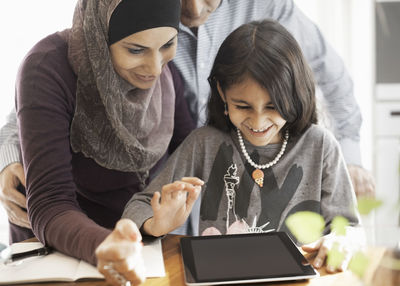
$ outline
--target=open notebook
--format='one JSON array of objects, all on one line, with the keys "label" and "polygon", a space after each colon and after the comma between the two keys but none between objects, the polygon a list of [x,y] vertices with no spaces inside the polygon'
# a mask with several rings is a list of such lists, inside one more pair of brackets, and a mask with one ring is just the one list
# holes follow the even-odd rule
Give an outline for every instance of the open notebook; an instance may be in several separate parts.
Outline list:
[{"label": "open notebook", "polygon": [[[13,263],[6,265],[0,264],[0,285],[5,285],[32,282],[61,281],[71,282],[79,280],[90,279],[104,279],[95,267],[81,260],[70,257],[58,252],[54,252],[48,255],[28,258],[21,261],[21,263]],[[145,243],[143,250],[143,254],[146,271],[146,277],[165,277],[165,271],[162,253],[161,240],[158,239],[149,243]],[[31,250],[43,247],[42,243],[36,242],[29,243],[16,243],[11,246],[13,253],[16,253]]]}]

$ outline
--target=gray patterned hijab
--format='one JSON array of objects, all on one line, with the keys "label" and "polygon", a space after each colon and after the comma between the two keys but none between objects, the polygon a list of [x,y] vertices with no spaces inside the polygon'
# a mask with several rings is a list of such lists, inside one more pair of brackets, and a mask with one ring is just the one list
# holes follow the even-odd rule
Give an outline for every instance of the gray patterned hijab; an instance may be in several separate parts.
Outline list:
[{"label": "gray patterned hijab", "polygon": [[162,73],[152,88],[145,90],[136,88],[119,76],[114,70],[109,51],[108,43],[108,25],[113,11],[122,0],[78,0],[74,15],[72,28],[69,32],[68,47],[68,59],[77,76],[76,107],[71,127],[70,140],[73,152],[82,152],[85,156],[93,159],[100,165],[109,169],[133,172],[147,172],[163,155],[166,151],[173,133],[175,100],[175,92],[171,73],[167,65],[164,66]]}]

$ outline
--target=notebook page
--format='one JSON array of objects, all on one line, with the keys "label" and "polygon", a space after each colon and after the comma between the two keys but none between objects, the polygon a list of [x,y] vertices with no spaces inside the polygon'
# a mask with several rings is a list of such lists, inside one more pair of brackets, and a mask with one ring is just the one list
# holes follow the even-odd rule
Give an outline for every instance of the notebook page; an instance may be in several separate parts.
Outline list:
[{"label": "notebook page", "polygon": [[[0,284],[13,284],[25,282],[60,281],[74,281],[86,278],[102,279],[103,277],[93,265],[55,251],[49,255],[29,258],[25,259],[20,263],[16,262],[8,265],[0,265]],[[161,240],[158,239],[150,243],[146,243],[143,248],[143,254],[146,271],[146,277],[165,277],[165,271],[162,251]],[[26,251],[39,248],[44,246],[39,242],[28,242],[24,243],[16,243],[11,246],[14,253]]]},{"label": "notebook page", "polygon": [[157,239],[151,242],[146,242],[143,248],[143,254],[144,262],[146,270],[146,276],[147,278],[154,277],[165,277],[165,270],[162,249],[161,239]]},{"label": "notebook page", "polygon": [[[0,284],[13,284],[25,282],[59,281],[72,281],[79,265],[79,261],[71,257],[70,257],[57,252],[44,256],[32,257],[6,265],[0,265]],[[37,246],[29,248],[24,247],[24,251],[37,248]]]}]

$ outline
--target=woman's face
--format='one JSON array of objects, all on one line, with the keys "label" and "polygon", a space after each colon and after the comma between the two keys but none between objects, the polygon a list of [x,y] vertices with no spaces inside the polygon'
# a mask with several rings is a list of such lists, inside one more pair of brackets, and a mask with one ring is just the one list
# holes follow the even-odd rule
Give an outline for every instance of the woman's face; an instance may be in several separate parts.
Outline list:
[{"label": "woman's face", "polygon": [[245,80],[228,88],[224,93],[218,84],[218,89],[222,99],[226,102],[230,119],[233,125],[240,130],[244,138],[245,138],[252,144],[256,146],[264,146],[271,143],[277,143],[281,142],[280,131],[286,122],[275,108],[272,102],[269,94],[266,89],[262,87],[255,81],[248,76]]},{"label": "woman's face", "polygon": [[110,46],[111,59],[115,70],[120,76],[134,86],[141,89],[147,89],[151,87],[161,73],[163,66],[171,60],[175,56],[177,43],[177,29],[170,27],[159,27],[138,32],[124,38]]}]

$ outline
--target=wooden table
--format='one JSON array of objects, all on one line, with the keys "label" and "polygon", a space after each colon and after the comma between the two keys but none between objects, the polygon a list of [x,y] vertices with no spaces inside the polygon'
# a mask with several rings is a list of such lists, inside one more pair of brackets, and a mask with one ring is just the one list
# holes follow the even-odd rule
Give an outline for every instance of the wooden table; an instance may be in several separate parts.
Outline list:
[{"label": "wooden table", "polygon": [[[166,276],[161,278],[150,278],[142,285],[147,286],[151,285],[164,286],[185,286],[182,261],[180,254],[179,240],[180,236],[171,235],[167,235],[162,242],[163,253],[166,273]],[[359,282],[356,276],[349,271],[333,274],[327,274],[324,268],[319,270],[321,276],[315,279],[286,282],[247,284],[250,285],[270,285],[289,286],[325,286],[348,285],[358,285]],[[385,253],[385,249],[377,249],[375,248],[368,252],[368,256],[372,258],[369,268],[366,272],[367,274],[364,280],[369,281],[373,281],[374,274],[381,260]],[[103,281],[95,280],[97,281],[86,281],[71,283],[59,283],[53,282],[47,283],[21,284],[19,285],[30,286],[44,285],[67,286],[75,285],[82,286],[106,286],[107,284]],[[372,284],[375,285],[391,285],[386,283],[379,284]]]}]

